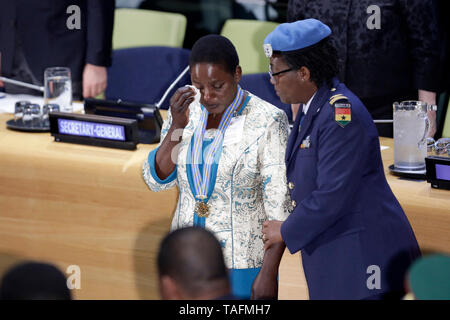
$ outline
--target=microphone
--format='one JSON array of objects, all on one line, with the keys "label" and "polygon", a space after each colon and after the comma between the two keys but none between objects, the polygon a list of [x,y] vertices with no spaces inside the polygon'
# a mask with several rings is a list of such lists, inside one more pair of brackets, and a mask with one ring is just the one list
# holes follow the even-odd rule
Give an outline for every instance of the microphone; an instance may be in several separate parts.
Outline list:
[{"label": "microphone", "polygon": [[169,87],[165,92],[163,96],[160,101],[155,104],[156,108],[159,109],[161,105],[164,101],[169,93],[173,88],[181,79],[186,73],[189,69],[189,64],[179,75]]},{"label": "microphone", "polygon": [[15,80],[0,76],[0,81],[7,82],[5,83],[10,83],[15,85],[29,88],[43,92],[44,92],[44,87],[31,84],[20,81]]}]

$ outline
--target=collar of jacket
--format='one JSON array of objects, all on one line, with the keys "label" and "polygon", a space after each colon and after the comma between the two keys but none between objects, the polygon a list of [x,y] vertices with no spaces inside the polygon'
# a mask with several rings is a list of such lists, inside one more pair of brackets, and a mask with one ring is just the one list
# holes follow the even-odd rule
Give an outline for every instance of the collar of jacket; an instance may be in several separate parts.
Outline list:
[{"label": "collar of jacket", "polygon": [[[298,132],[298,128],[300,120],[297,116],[293,129],[289,138],[286,154],[286,164],[289,165],[298,149],[314,119],[318,114],[321,108],[326,102],[329,98],[331,93],[329,85],[325,84],[320,87],[312,101],[304,120],[303,120],[300,132]],[[336,88],[339,83],[338,78],[333,78],[332,81],[333,88]]]}]

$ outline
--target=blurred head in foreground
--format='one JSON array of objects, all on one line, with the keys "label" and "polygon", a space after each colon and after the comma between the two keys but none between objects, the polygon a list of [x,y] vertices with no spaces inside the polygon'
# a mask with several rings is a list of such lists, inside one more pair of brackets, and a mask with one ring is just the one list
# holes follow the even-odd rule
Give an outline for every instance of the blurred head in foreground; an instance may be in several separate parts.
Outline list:
[{"label": "blurred head in foreground", "polygon": [[217,299],[225,296],[230,295],[230,287],[226,268],[221,247],[218,241],[212,233],[204,229],[195,227],[189,227],[176,230],[170,233],[162,240],[158,256],[158,268],[161,299],[170,300],[197,299],[205,300],[208,299]]},{"label": "blurred head in foreground", "polygon": [[1,281],[0,292],[0,299],[5,300],[71,300],[71,293],[67,286],[67,281],[65,276],[59,269],[52,265],[44,263],[30,262],[26,262],[15,266],[5,273]]}]

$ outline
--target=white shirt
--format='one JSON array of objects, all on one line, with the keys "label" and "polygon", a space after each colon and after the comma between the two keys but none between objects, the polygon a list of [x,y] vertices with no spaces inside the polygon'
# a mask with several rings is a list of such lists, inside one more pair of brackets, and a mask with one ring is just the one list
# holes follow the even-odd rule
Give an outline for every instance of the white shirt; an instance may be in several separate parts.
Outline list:
[{"label": "white shirt", "polygon": [[306,105],[303,105],[303,111],[305,115],[306,115],[310,105],[313,99],[317,92],[318,91],[316,91],[307,103]]}]

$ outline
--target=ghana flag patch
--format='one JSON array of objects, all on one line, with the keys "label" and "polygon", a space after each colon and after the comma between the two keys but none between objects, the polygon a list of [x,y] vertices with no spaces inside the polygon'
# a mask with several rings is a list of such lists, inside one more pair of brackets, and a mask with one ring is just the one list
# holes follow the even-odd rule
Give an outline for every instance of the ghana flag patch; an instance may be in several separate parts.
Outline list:
[{"label": "ghana flag patch", "polygon": [[342,127],[344,127],[351,122],[351,104],[347,102],[348,103],[337,103],[337,101],[334,105],[335,111],[335,121]]}]

